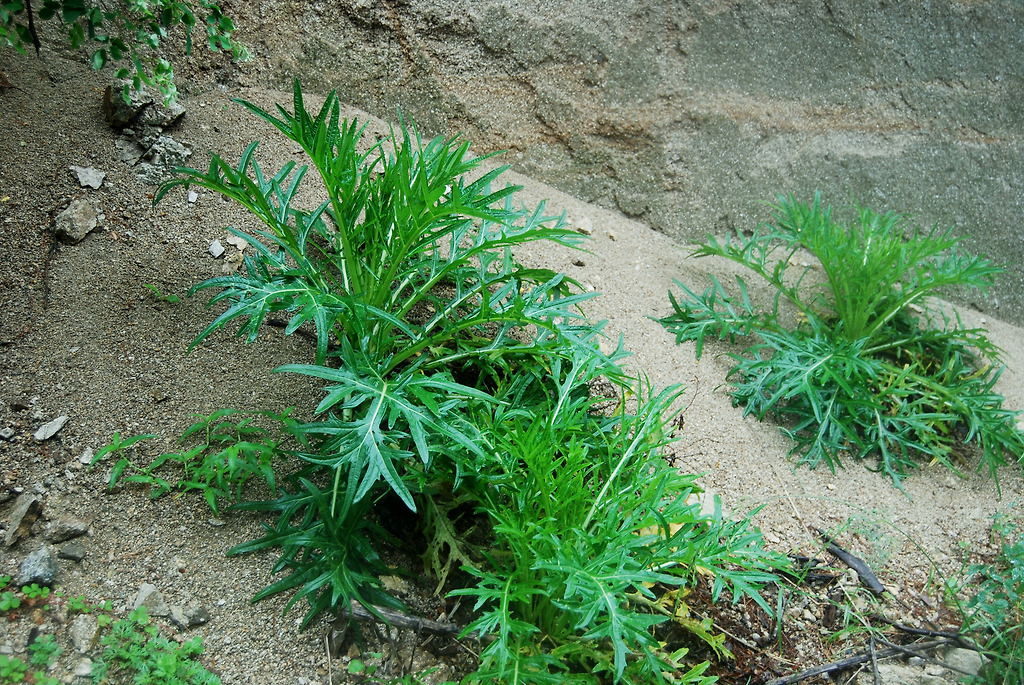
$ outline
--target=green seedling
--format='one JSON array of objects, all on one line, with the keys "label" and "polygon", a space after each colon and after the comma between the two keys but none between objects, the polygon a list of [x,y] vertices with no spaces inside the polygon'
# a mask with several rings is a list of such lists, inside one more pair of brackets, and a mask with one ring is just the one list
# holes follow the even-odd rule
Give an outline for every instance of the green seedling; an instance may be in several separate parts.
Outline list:
[{"label": "green seedling", "polygon": [[14,592],[8,591],[4,591],[0,596],[0,611],[12,611],[21,606],[21,600]]},{"label": "green seedling", "polygon": [[45,586],[40,586],[36,583],[32,583],[31,585],[23,586],[21,590],[23,595],[28,599],[33,600],[38,598],[45,599],[50,595],[50,588]]},{"label": "green seedling", "polygon": [[156,300],[173,304],[177,303],[181,300],[176,294],[163,294],[155,285],[147,284],[143,284],[143,286],[151,291]]}]

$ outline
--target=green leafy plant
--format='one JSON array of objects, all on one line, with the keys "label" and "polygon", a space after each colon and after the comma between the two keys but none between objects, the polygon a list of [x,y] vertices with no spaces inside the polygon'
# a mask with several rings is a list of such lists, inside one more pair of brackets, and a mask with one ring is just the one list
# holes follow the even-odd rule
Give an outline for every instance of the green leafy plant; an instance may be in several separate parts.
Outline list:
[{"label": "green leafy plant", "polygon": [[[401,677],[383,678],[374,676],[378,669],[375,664],[367,662],[356,657],[350,661],[347,667],[347,673],[355,678],[355,682],[364,683],[370,683],[374,685],[423,685],[425,678],[438,669],[434,668],[412,674],[407,674]],[[369,658],[378,659],[382,656],[377,653],[370,653]],[[451,681],[446,681],[441,685],[456,685]]]},{"label": "green leafy plant", "polygon": [[126,682],[130,679],[155,685],[217,685],[221,680],[202,666],[196,659],[203,651],[201,638],[197,636],[180,644],[171,641],[160,635],[157,627],[152,622],[145,607],[138,607],[125,618],[114,622],[100,641],[104,648],[99,657],[92,664],[92,678],[94,683]]},{"label": "green leafy plant", "polygon": [[8,591],[4,591],[0,596],[0,611],[11,611],[21,606],[21,600],[14,592]]},{"label": "green leafy plant", "polygon": [[23,595],[30,600],[41,599],[45,599],[49,596],[50,588],[45,586],[41,587],[37,583],[33,583],[27,586],[23,586],[21,590]]},{"label": "green leafy plant", "polygon": [[730,374],[735,400],[760,419],[772,411],[782,420],[801,462],[814,466],[823,461],[833,470],[844,454],[859,458],[877,454],[878,468],[897,484],[919,464],[919,455],[957,471],[958,449],[965,441],[981,447],[981,466],[995,476],[1006,455],[1024,453],[1024,437],[1015,425],[1016,413],[1006,409],[993,387],[1000,374],[999,351],[980,328],[966,328],[930,297],[953,286],[987,291],[1002,269],[986,259],[965,254],[950,230],[921,230],[902,215],[855,207],[855,221],[845,225],[819,195],[808,205],[780,195],[773,219],[749,235],[737,232],[722,242],[711,236],[693,255],[722,257],[748,268],[776,291],[767,311],[755,310],[745,281],[739,276],[732,295],[715,277],[701,295],[678,281],[684,297],[669,296],[675,313],[660,321],[679,341],[694,340],[699,358],[706,334],[729,340],[751,336],[759,340],[739,356]]},{"label": "green leafy plant", "polygon": [[995,519],[992,530],[997,539],[999,549],[996,560],[990,564],[977,564],[970,567],[963,587],[972,589],[973,593],[966,605],[964,631],[978,635],[989,662],[976,681],[990,685],[1007,685],[1024,681],[1024,540],[1019,519],[1003,514]]},{"label": "green leafy plant", "polygon": [[[187,168],[157,191],[156,203],[177,186],[202,186],[244,206],[263,227],[229,228],[253,247],[242,273],[205,280],[189,291],[215,290],[210,303],[226,305],[193,342],[193,347],[237,319],[239,335],[254,341],[269,315],[286,313],[286,335],[304,329],[315,336],[310,362],[277,368],[325,384],[323,398],[305,422],[262,412],[281,423],[280,437],[268,437],[220,412],[203,419],[183,437],[201,439],[197,448],[137,469],[117,445],[100,452],[119,455],[110,479],[147,481],[159,495],[173,486],[155,471],[175,460],[186,469],[185,488],[203,490],[211,502],[228,493],[239,501],[232,509],[270,514],[262,536],[232,548],[232,555],[275,549],[277,578],[253,599],[288,593],[287,609],[307,601],[304,628],[324,611],[341,612],[356,600],[375,613],[378,606],[403,609],[378,578],[394,572],[381,560],[382,545],[402,546],[385,525],[390,510],[416,521],[427,540],[423,559],[442,590],[457,565],[478,585],[458,591],[476,597],[481,616],[471,627],[493,640],[473,678],[490,682],[675,682],[706,683],[705,665],[686,665],[684,646],[663,644],[660,632],[669,623],[729,656],[710,622],[693,619],[684,601],[688,589],[708,576],[715,600],[727,589],[765,605],[758,589],[779,559],[765,552],[748,522],[730,523],[700,513],[693,476],[680,476],[658,456],[665,441],[662,416],[679,391],[639,392],[621,368],[622,340],[610,355],[600,350],[601,325],[586,323],[579,306],[590,297],[565,275],[519,265],[511,248],[542,239],[574,247],[580,237],[557,218],[513,204],[514,187],[491,189],[505,167],[485,172],[464,141],[439,138],[426,142],[405,122],[378,141],[364,142],[365,128],[342,118],[333,92],[317,112],[307,111],[299,82],[295,82],[292,112],[278,105],[276,116],[247,102],[238,101],[304,150],[310,165],[287,164],[270,176],[257,164],[254,142],[234,167],[214,153],[207,172]],[[248,501],[235,486],[251,474],[265,480],[274,499]],[[226,469],[225,451],[244,443],[256,448],[237,450],[239,470]],[[591,396],[599,381],[618,387],[619,397]],[[487,539],[469,544],[471,533]]]},{"label": "green leafy plant", "polygon": [[170,304],[177,304],[181,299],[175,294],[163,294],[156,285],[149,284],[143,284],[144,287],[150,290],[156,300],[169,303]]},{"label": "green leafy plant", "polygon": [[[227,309],[199,334],[193,346],[235,319],[244,321],[238,333],[253,341],[268,314],[284,310],[292,316],[284,332],[291,335],[306,323],[316,330],[315,364],[290,364],[277,370],[328,381],[325,397],[316,409],[318,419],[291,428],[297,447],[290,452],[311,467],[288,481],[289,491],[263,509],[281,514],[279,526],[264,542],[285,550],[277,570],[306,566],[313,560],[305,552],[339,550],[335,561],[354,564],[350,574],[319,562],[311,600],[317,609],[369,596],[372,582],[352,583],[374,565],[372,553],[347,554],[348,545],[360,548],[367,505],[391,491],[412,511],[438,461],[455,464],[480,451],[478,430],[465,419],[469,406],[494,401],[488,388],[519,365],[559,353],[560,346],[589,345],[577,306],[591,295],[570,292],[566,277],[546,270],[525,269],[515,261],[509,248],[541,239],[573,245],[581,238],[558,218],[512,206],[513,187],[490,189],[504,168],[486,172],[470,183],[464,178],[485,159],[469,157],[469,143],[439,139],[425,143],[406,125],[383,141],[364,145],[362,127],[339,118],[339,103],[332,92],[316,114],[307,112],[299,82],[294,83],[294,113],[278,107],[279,118],[245,101],[240,103],[303,148],[322,183],[327,198],[310,210],[296,203],[309,167],[290,162],[269,178],[255,160],[256,142],[246,149],[236,169],[214,154],[208,172],[189,169],[159,189],[155,202],[176,186],[203,186],[241,204],[263,223],[266,230],[230,230],[253,245],[255,255],[246,257],[244,274],[209,279],[190,290],[218,289],[210,303],[228,302]],[[460,480],[460,467],[442,469]],[[316,546],[305,545],[308,534],[319,540]],[[318,536],[342,536],[332,544]]]},{"label": "green leafy plant", "polygon": [[[117,433],[112,444],[101,449],[94,458],[92,464],[112,453],[120,457],[112,469],[109,481],[110,488],[122,481],[150,485],[152,497],[157,498],[175,490],[179,492],[200,491],[215,514],[219,515],[221,501],[240,502],[244,485],[254,476],[265,482],[273,494],[276,488],[272,460],[283,450],[281,446],[298,423],[289,417],[291,408],[279,414],[268,412],[243,412],[231,409],[221,409],[208,416],[197,416],[198,420],[183,433],[178,442],[196,441],[192,447],[184,451],[161,454],[145,467],[133,464],[123,450],[138,442],[155,436],[149,434],[122,441]],[[172,464],[182,468],[182,474],[175,482],[160,475]],[[258,424],[260,419],[279,424],[276,433]]]},{"label": "green leafy plant", "polygon": [[25,679],[27,672],[27,667],[25,663],[16,657],[0,654],[0,682],[5,683],[17,683],[21,682]]},{"label": "green leafy plant", "polygon": [[[0,654],[0,683],[16,683],[27,682],[36,685],[59,685],[59,680],[45,675],[46,669],[52,664],[62,651],[52,635],[43,635],[28,645],[29,657],[29,665],[17,657]],[[30,673],[30,665],[41,669]]]},{"label": "green leafy plant", "polygon": [[487,418],[485,457],[477,466],[480,507],[492,523],[496,543],[480,568],[465,567],[477,584],[451,593],[475,598],[480,617],[465,629],[493,639],[481,654],[480,669],[466,679],[473,683],[714,682],[703,675],[708,663],[684,668],[681,661],[687,650],[679,644],[669,648],[661,624],[672,622],[704,641],[724,659],[731,656],[709,621],[693,619],[685,602],[687,588],[703,576],[714,577],[713,598],[730,586],[735,598],[746,595],[769,610],[756,588],[776,578],[768,571],[782,560],[764,551],[746,523],[726,523],[717,515],[702,515],[696,478],[680,474],[657,454],[668,441],[662,429],[667,410],[680,391],[672,387],[654,396],[642,392],[636,413],[605,416],[594,412],[595,399],[582,392],[579,381],[592,380],[593,366],[579,357],[567,374],[556,360],[551,369],[552,377],[562,379],[542,405],[524,410],[520,402],[508,401]]},{"label": "green leafy plant", "polygon": [[[191,54],[193,28],[202,21],[210,50],[228,52],[236,59],[247,59],[246,47],[232,40],[234,23],[217,4],[206,0],[119,0],[111,4],[99,5],[81,0],[43,0],[36,11],[29,0],[9,0],[0,4],[0,41],[23,53],[27,44],[33,45],[38,54],[41,46],[35,24],[36,20],[59,22],[72,48],[77,49],[88,41],[96,45],[90,59],[93,69],[100,69],[109,63],[127,63],[116,71],[117,78],[131,79],[131,86],[138,91],[143,84],[156,87],[164,96],[167,102],[172,102],[177,95],[172,64],[161,55],[161,42],[181,26],[184,32],[186,53]],[[129,96],[129,86],[125,85],[123,95],[127,102]]]},{"label": "green leafy plant", "polygon": [[55,661],[57,657],[63,650],[57,643],[53,635],[43,635],[29,645],[30,659],[30,665],[46,668]]}]

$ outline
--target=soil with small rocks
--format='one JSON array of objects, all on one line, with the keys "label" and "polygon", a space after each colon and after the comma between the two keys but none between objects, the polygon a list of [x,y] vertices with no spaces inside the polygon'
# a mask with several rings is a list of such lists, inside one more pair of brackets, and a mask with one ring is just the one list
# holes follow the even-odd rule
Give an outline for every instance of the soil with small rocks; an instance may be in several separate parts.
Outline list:
[{"label": "soil with small rocks", "polygon": [[[0,551],[0,575],[18,576],[25,558],[48,545],[57,559],[53,586],[67,596],[111,602],[117,616],[131,610],[143,586],[153,586],[168,607],[201,609],[207,620],[179,626],[169,615],[157,620],[179,640],[199,635],[207,648],[201,660],[226,683],[354,683],[345,666],[355,655],[381,654],[382,674],[437,669],[425,682],[458,679],[471,665],[476,644],[368,624],[339,637],[326,617],[300,632],[301,607],[285,612],[287,596],[251,603],[254,594],[273,580],[273,553],[227,557],[229,548],[260,535],[265,519],[249,513],[212,513],[199,495],[153,499],[140,487],[107,488],[110,463],[86,464],[114,435],[157,434],[137,455],[142,460],[169,449],[194,418],[224,408],[310,411],[320,399],[316,382],[272,371],[284,363],[313,361],[313,342],[267,326],[252,345],[221,331],[188,352],[192,340],[217,313],[204,307],[204,296],[184,297],[191,285],[237,267],[240,250],[224,227],[256,228],[254,219],[210,193],[175,191],[154,207],[155,187],[139,179],[142,162],[125,155],[127,134],[108,125],[101,105],[110,74],[91,71],[81,58],[46,52],[40,58],[0,50],[0,122],[0,417],[0,538],[13,537]],[[728,346],[710,344],[700,360],[649,317],[665,316],[673,278],[701,287],[709,270],[726,282],[737,272],[729,263],[688,258],[690,249],[620,215],[584,203],[530,179],[508,174],[529,206],[547,198],[549,212],[565,212],[571,225],[591,237],[586,253],[539,245],[518,254],[525,263],[562,270],[600,295],[586,309],[634,353],[630,366],[660,388],[676,382],[686,386],[668,459],[720,497],[726,511],[737,516],[759,507],[754,519],[771,549],[817,557],[838,579],[819,585],[765,591],[770,603],[786,607],[780,623],[746,600],[735,605],[700,586],[691,599],[695,613],[715,619],[736,659],[712,666],[724,683],[759,682],[846,656],[846,648],[863,645],[855,632],[837,640],[831,636],[857,625],[858,615],[881,614],[906,625],[953,630],[958,618],[944,600],[944,580],[956,578],[965,561],[993,554],[989,523],[1024,493],[1019,469],[1004,468],[998,484],[976,470],[976,457],[967,456],[962,477],[927,463],[905,483],[906,495],[858,463],[837,471],[798,469],[786,458],[791,445],[772,422],[759,423],[733,407],[723,382],[730,366]],[[264,89],[260,62],[229,68],[209,56],[180,71],[181,103],[188,113],[167,134],[193,151],[186,164],[205,169],[212,149],[233,163],[252,140],[261,140],[259,157],[267,170],[299,158],[294,147],[230,99],[242,97],[270,110],[277,101],[290,106],[291,94]],[[50,674],[71,683],[81,655],[71,644],[66,599],[54,601],[49,613],[34,604],[2,621],[0,652],[20,654],[38,632],[52,632],[69,645]],[[396,592],[422,617],[468,623],[469,610],[438,594],[416,559],[394,555]],[[996,387],[1014,409],[1024,408],[1022,329],[963,310],[965,324],[985,326],[1006,352],[1007,370]],[[868,563],[889,592],[879,599],[865,592],[842,564],[825,552],[811,527],[838,531],[836,541]],[[92,208],[96,224],[79,239],[56,236],[57,217],[75,202]],[[917,675],[955,683],[952,671],[920,663]],[[38,500],[33,514],[12,523],[14,506],[27,495]],[[102,182],[82,184],[75,167],[102,171]],[[36,432],[60,416],[68,418],[50,437]],[[176,304],[157,297],[146,285],[182,298]],[[79,532],[61,541],[51,535],[61,526]],[[223,253],[215,257],[209,248],[217,240]],[[693,656],[710,656],[696,644]]]}]

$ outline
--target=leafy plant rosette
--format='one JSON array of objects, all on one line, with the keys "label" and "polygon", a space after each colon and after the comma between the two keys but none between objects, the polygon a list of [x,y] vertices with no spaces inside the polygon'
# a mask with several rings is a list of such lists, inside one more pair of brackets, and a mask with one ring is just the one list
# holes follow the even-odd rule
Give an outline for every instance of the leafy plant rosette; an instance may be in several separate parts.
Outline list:
[{"label": "leafy plant rosette", "polygon": [[[143,84],[156,87],[164,96],[166,102],[173,102],[177,95],[172,64],[160,52],[161,42],[169,37],[170,32],[181,26],[185,36],[185,53],[191,54],[194,27],[201,24],[205,31],[207,44],[211,50],[229,52],[234,59],[244,60],[249,57],[246,47],[231,38],[235,28],[231,18],[224,14],[219,5],[209,0],[117,0],[112,3],[92,3],[85,0],[42,0],[34,9],[30,0],[8,0],[0,3],[0,41],[22,53],[30,43],[39,52],[41,46],[35,21],[59,21],[71,47],[77,49],[88,41],[96,45],[90,57],[92,67],[98,70],[110,63],[123,63],[116,73],[117,78],[129,79],[137,92]],[[125,85],[123,95],[127,102],[129,96],[129,86]]]},{"label": "leafy plant rosette", "polygon": [[[385,139],[364,144],[364,127],[340,118],[338,100],[332,92],[316,114],[308,112],[296,80],[293,114],[278,106],[278,117],[246,101],[240,103],[303,148],[319,178],[320,203],[308,210],[297,201],[310,166],[289,162],[269,177],[256,160],[257,142],[249,145],[235,168],[213,153],[208,172],[181,168],[181,177],[160,187],[155,202],[176,186],[200,185],[239,203],[264,225],[249,232],[229,228],[253,247],[240,273],[205,280],[190,291],[217,290],[210,303],[227,302],[227,308],[197,336],[193,347],[230,322],[241,320],[240,334],[254,341],[266,316],[282,311],[291,317],[283,332],[291,335],[306,324],[316,333],[314,364],[289,364],[277,370],[328,382],[312,421],[283,425],[292,442],[289,454],[307,466],[269,485],[282,493],[276,501],[241,505],[279,514],[279,522],[259,541],[240,547],[239,552],[269,546],[284,550],[276,570],[292,570],[291,575],[259,596],[300,587],[294,599],[308,598],[312,604],[307,621],[327,607],[345,606],[350,601],[393,603],[370,576],[382,568],[371,541],[385,535],[366,514],[375,501],[390,492],[412,512],[433,497],[437,477],[460,483],[467,455],[482,455],[480,432],[467,418],[469,406],[496,403],[490,389],[524,365],[538,364],[573,347],[585,346],[598,356],[594,329],[583,325],[578,305],[591,295],[570,292],[570,281],[552,271],[525,269],[512,258],[511,247],[540,239],[574,246],[581,237],[566,228],[563,219],[512,206],[514,186],[492,191],[491,184],[504,169],[486,172],[470,183],[464,178],[485,160],[468,156],[468,143],[438,138],[425,143],[405,125]],[[618,368],[604,356],[608,369]]]},{"label": "leafy plant rosette", "polygon": [[[988,290],[1002,269],[986,258],[968,255],[950,230],[917,228],[903,215],[855,206],[855,219],[847,224],[816,194],[812,204],[779,195],[773,219],[748,235],[738,232],[722,241],[711,237],[692,254],[722,257],[749,269],[776,291],[767,310],[756,310],[743,277],[738,277],[732,294],[711,274],[711,284],[702,294],[677,281],[683,297],[669,296],[675,313],[659,321],[680,341],[694,341],[699,358],[707,334],[733,342],[737,337],[757,339],[743,354],[732,355],[736,363],[729,375],[735,400],[761,420],[771,411],[780,418],[801,462],[813,467],[824,461],[833,471],[845,454],[858,459],[877,454],[879,469],[900,488],[902,479],[920,466],[919,456],[958,471],[959,447],[966,442],[979,445],[982,465],[995,477],[1007,454],[1017,459],[1024,451],[1024,437],[1015,425],[1017,413],[1007,409],[993,388],[1002,371],[998,349],[980,328],[967,328],[932,297],[949,287]],[[785,308],[796,311],[796,325],[783,324]]]}]

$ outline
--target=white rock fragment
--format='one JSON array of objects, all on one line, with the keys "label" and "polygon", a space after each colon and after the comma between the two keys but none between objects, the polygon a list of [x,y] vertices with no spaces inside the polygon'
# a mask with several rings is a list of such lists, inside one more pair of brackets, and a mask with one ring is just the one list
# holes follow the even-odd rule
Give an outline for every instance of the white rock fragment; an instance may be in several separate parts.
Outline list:
[{"label": "white rock fragment", "polygon": [[77,663],[74,670],[74,676],[81,678],[87,678],[91,676],[92,672],[92,661],[87,657],[80,659]]},{"label": "white rock fragment", "polygon": [[86,448],[78,458],[79,462],[84,465],[89,465],[91,464],[95,454],[93,448]]},{"label": "white rock fragment", "polygon": [[98,217],[95,208],[89,203],[83,199],[76,199],[66,209],[56,216],[55,223],[55,232],[57,237],[75,243],[79,242],[98,225]]},{"label": "white rock fragment", "polygon": [[199,196],[197,192],[193,190],[189,190],[187,196],[187,201],[189,204],[193,204],[197,201]]},{"label": "white rock fragment", "polygon": [[225,239],[225,242],[235,247],[240,251],[244,251],[249,243],[243,238],[235,235],[231,235]]},{"label": "white rock fragment", "polygon": [[70,166],[69,169],[76,173],[79,182],[82,187],[90,187],[97,190],[101,187],[107,173],[91,167]]},{"label": "white rock fragment", "polygon": [[211,255],[215,258],[220,258],[225,253],[225,249],[221,243],[218,239],[214,239],[210,244],[208,250]]},{"label": "white rock fragment", "polygon": [[99,626],[96,618],[87,614],[79,614],[72,623],[69,630],[74,648],[79,654],[84,654],[90,651],[95,645],[99,636]]},{"label": "white rock fragment", "polygon": [[43,441],[49,439],[62,429],[69,419],[68,415],[63,415],[39,427],[34,434],[35,441]]}]

